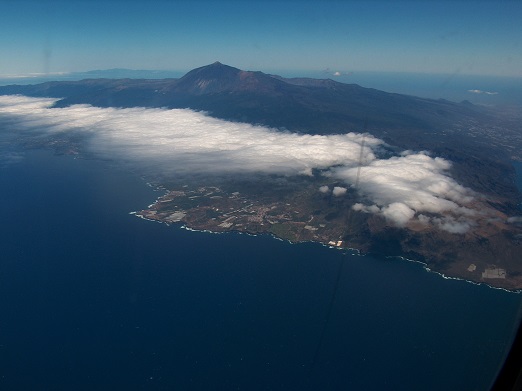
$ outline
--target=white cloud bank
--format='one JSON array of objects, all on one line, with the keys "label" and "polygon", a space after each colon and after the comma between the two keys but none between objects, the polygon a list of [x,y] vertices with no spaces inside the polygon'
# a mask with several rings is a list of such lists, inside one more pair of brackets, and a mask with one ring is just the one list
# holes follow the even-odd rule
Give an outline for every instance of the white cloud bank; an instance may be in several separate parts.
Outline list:
[{"label": "white cloud bank", "polygon": [[[359,157],[363,135],[352,133],[331,136],[303,135],[281,132],[264,127],[215,119],[202,113],[184,109],[167,110],[163,109],[137,108],[122,109],[116,108],[100,108],[84,105],[77,105],[66,108],[48,108],[56,99],[15,96],[1,96],[0,101],[0,115],[10,117],[11,126],[23,129],[44,130],[48,133],[78,131],[92,135],[90,148],[95,153],[127,160],[140,161],[145,164],[158,163],[165,169],[175,172],[256,172],[288,174],[311,174],[311,168],[323,169],[339,164],[356,165]],[[366,135],[362,162],[366,163],[375,159],[373,149],[382,144],[382,140]]]},{"label": "white cloud bank", "polygon": [[[355,204],[353,209],[364,212],[380,214],[399,227],[413,222],[436,226],[449,232],[460,233],[466,232],[473,225],[471,217],[477,213],[466,205],[473,201],[472,191],[461,186],[446,174],[451,164],[443,159],[409,151],[388,159],[377,159],[377,152],[385,142],[372,136],[353,133],[326,136],[285,133],[264,127],[221,120],[188,109],[103,108],[81,105],[64,108],[49,108],[55,99],[14,96],[0,96],[0,120],[5,119],[13,130],[31,130],[49,134],[75,131],[88,135],[88,149],[97,155],[135,163],[147,168],[160,170],[164,173],[274,173],[288,175],[304,174],[311,175],[313,169],[325,170],[326,174],[343,182],[349,187],[356,183],[357,172],[361,171],[357,189],[368,202]],[[333,196],[343,196],[348,188],[337,186],[332,189]],[[320,191],[327,194],[331,189],[321,186]]]},{"label": "white cloud bank", "polygon": [[[424,153],[414,153],[406,150],[402,155],[385,159],[375,160],[366,165],[361,167],[358,191],[364,195],[373,203],[369,205],[359,204],[354,205],[355,210],[371,213],[378,213],[402,227],[415,218],[419,222],[425,224],[434,224],[444,230],[454,233],[464,233],[473,225],[471,217],[476,215],[476,211],[466,206],[474,200],[472,191],[460,185],[445,173],[450,167],[450,162],[441,158],[433,158]],[[349,183],[355,183],[358,169],[354,167],[339,167],[331,169],[332,175]],[[444,217],[431,217],[427,216],[442,213]]]}]

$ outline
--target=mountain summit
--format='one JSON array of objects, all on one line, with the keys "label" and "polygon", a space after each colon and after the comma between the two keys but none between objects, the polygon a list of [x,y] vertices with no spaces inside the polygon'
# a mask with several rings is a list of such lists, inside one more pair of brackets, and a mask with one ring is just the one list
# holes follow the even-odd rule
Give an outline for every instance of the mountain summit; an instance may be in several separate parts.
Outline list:
[{"label": "mountain summit", "polygon": [[184,93],[199,94],[222,92],[226,90],[233,89],[237,84],[241,72],[239,69],[226,65],[224,65],[219,62],[214,62],[216,63],[194,69],[185,74],[176,84],[176,90],[186,92]]},{"label": "mountain summit", "polygon": [[179,92],[187,93],[196,95],[211,94],[226,92],[243,91],[266,91],[274,91],[277,87],[286,84],[261,72],[255,72],[245,71],[217,62],[209,65],[197,68],[189,72],[185,75],[176,83],[175,90]]}]

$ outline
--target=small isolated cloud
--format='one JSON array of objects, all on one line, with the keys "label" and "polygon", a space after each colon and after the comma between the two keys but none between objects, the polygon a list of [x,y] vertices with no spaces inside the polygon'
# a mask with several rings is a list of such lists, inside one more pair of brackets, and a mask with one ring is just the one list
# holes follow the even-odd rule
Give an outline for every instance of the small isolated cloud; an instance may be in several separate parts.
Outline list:
[{"label": "small isolated cloud", "polygon": [[518,224],[522,223],[522,216],[512,216],[507,219],[507,223],[514,224]]},{"label": "small isolated cloud", "polygon": [[411,220],[415,216],[415,211],[409,207],[405,204],[398,202],[394,202],[389,205],[382,208],[381,211],[384,217],[391,221],[395,222],[395,224],[399,226],[403,226]]},{"label": "small isolated cloud", "polygon": [[472,221],[462,216],[456,218],[452,216],[445,216],[441,218],[433,218],[432,221],[437,227],[445,231],[456,234],[463,234],[469,231],[473,225]]},{"label": "small isolated cloud", "polygon": [[356,211],[359,211],[367,213],[371,213],[376,214],[381,212],[381,210],[378,206],[374,205],[365,205],[361,203],[357,203],[353,205],[352,209]]},{"label": "small isolated cloud", "polygon": [[345,195],[347,191],[347,188],[337,186],[333,188],[332,193],[334,196],[339,197]]},{"label": "small isolated cloud", "polygon": [[476,94],[497,95],[499,93],[497,92],[485,91],[477,89],[469,89],[468,92]]},{"label": "small isolated cloud", "polygon": [[319,191],[322,193],[326,194],[330,192],[330,188],[328,186],[324,185],[324,186],[319,187]]},{"label": "small isolated cloud", "polygon": [[345,70],[340,70],[334,71],[329,68],[327,68],[323,70],[323,73],[336,77],[343,76],[348,76],[353,74],[353,72]]}]

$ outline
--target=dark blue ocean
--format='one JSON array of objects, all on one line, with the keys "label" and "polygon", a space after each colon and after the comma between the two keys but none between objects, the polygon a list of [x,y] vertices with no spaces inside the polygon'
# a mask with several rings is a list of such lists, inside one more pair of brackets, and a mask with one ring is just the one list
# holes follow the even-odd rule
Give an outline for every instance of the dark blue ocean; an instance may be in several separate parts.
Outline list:
[{"label": "dark blue ocean", "polygon": [[[466,390],[487,390],[509,346],[519,315],[521,295],[456,280],[449,280],[425,271],[420,264],[400,260],[351,255],[311,243],[294,245],[265,236],[202,233],[142,220],[128,213],[145,207],[160,196],[136,176],[102,162],[54,155],[47,151],[27,151],[23,155],[13,154],[0,167],[0,390]],[[319,343],[339,270],[340,280],[322,344]]]}]

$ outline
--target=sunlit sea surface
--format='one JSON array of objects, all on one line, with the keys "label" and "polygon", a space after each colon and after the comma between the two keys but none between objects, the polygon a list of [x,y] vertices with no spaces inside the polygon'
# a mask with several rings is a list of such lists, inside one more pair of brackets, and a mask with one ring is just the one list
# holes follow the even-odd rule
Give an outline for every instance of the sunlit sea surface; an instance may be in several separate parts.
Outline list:
[{"label": "sunlit sea surface", "polygon": [[[128,213],[145,207],[161,195],[136,176],[102,162],[54,155],[48,151],[16,151],[9,143],[1,148],[0,178],[0,389],[5,390],[426,390],[486,390],[492,382],[509,345],[519,317],[521,295],[457,280],[450,280],[424,270],[421,264],[400,260],[353,255],[312,243],[292,244],[266,236],[250,236],[236,233],[216,234],[188,231],[177,225],[169,226],[139,219]],[[335,282],[340,271],[340,282],[334,298]],[[327,314],[333,297],[333,308],[327,322]]]}]

